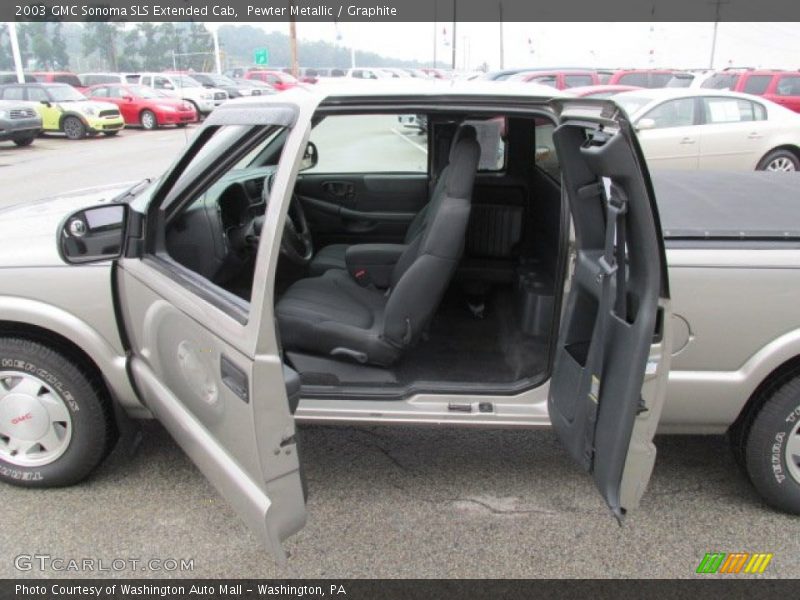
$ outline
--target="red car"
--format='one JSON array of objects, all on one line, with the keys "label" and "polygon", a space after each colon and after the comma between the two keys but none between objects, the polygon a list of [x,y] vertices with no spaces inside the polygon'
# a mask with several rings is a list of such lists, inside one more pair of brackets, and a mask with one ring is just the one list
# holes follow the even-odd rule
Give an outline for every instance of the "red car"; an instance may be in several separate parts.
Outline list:
[{"label": "red car", "polygon": [[713,75],[701,84],[702,88],[725,89],[761,96],[796,112],[800,112],[800,72],[794,71],[745,69],[741,70],[728,69]]},{"label": "red car", "polygon": [[189,123],[198,122],[198,115],[193,105],[181,99],[163,95],[151,88],[140,85],[102,84],[90,87],[86,92],[90,99],[114,103],[118,106],[123,117],[126,125],[141,125],[144,129],[151,130],[164,125],[174,124],[178,127],[184,127]]},{"label": "red car", "polygon": [[670,83],[677,79],[682,79],[686,73],[672,69],[621,69],[614,71],[598,71],[600,78],[599,83],[613,85],[628,85],[645,88],[685,87],[692,81],[688,78],[685,85],[670,85]]},{"label": "red car", "polygon": [[298,85],[298,80],[290,74],[285,72],[269,70],[253,70],[247,72],[244,76],[245,79],[262,81],[273,86],[277,91],[284,91]]},{"label": "red car", "polygon": [[569,92],[579,97],[598,98],[608,98],[622,92],[632,91],[642,89],[642,87],[626,85],[590,85],[576,87],[569,89]]},{"label": "red car", "polygon": [[44,83],[64,83],[72,86],[81,92],[85,92],[86,88],[82,83],[80,79],[75,73],[63,71],[42,71],[30,73],[36,81]]},{"label": "red car", "polygon": [[534,71],[521,73],[508,79],[549,86],[561,90],[582,86],[588,86],[600,83],[600,79],[596,71],[589,70],[568,69],[570,70]]}]

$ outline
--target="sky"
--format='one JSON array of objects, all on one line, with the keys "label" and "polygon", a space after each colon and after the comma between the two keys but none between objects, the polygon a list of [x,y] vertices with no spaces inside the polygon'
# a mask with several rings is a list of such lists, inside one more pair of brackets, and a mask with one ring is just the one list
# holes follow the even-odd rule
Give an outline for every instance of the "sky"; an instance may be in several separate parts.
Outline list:
[{"label": "sky", "polygon": [[[507,23],[503,25],[505,44],[504,68],[545,66],[552,67],[648,67],[709,68],[714,23],[576,23]],[[338,28],[342,45],[404,59],[432,60],[436,40],[437,60],[451,62],[453,28],[452,23],[341,23],[301,23],[297,24],[298,39],[336,41]],[[800,54],[797,41],[800,37],[800,22],[766,23],[721,23],[718,27],[717,48],[713,67],[718,69],[730,66],[766,67],[800,69]],[[457,68],[471,70],[486,62],[492,70],[500,67],[500,24],[496,23],[458,23],[456,27]],[[255,24],[268,31],[288,31],[288,23]]]}]

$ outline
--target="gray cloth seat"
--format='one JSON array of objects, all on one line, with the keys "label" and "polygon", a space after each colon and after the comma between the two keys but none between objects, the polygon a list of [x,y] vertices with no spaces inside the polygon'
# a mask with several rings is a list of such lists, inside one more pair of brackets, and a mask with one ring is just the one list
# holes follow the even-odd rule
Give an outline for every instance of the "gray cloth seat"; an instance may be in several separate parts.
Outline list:
[{"label": "gray cloth seat", "polygon": [[321,276],[302,279],[291,285],[277,304],[275,312],[284,349],[351,358],[361,363],[389,365],[402,355],[404,350],[415,343],[435,312],[461,257],[470,212],[472,191],[480,154],[474,127],[464,127],[462,133],[451,148],[448,166],[443,172],[427,211],[426,226],[411,241],[393,269],[390,288],[385,292],[359,285],[344,269],[330,269]]},{"label": "gray cloth seat", "polygon": [[[309,266],[309,275],[318,276],[331,269],[346,269],[346,252],[350,245],[346,244],[331,244],[320,249],[313,258]],[[407,245],[412,243],[415,238],[423,232],[427,225],[430,202],[417,213],[407,229],[403,243]],[[451,142],[451,150],[463,135],[466,128],[474,129],[473,127],[461,125],[456,131]],[[446,178],[447,165],[440,174],[433,191],[432,197],[436,195],[437,189]]]}]

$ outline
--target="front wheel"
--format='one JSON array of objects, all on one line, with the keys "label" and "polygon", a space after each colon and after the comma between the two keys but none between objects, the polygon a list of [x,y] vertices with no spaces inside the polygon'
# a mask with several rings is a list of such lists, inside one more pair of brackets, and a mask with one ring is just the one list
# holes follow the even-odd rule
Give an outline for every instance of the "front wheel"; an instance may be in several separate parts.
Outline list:
[{"label": "front wheel", "polygon": [[84,480],[103,459],[116,441],[117,433],[111,408],[101,395],[101,383],[92,379],[72,361],[59,352],[40,343],[18,338],[0,338],[0,480],[23,487],[50,487],[70,485]]},{"label": "front wheel", "polygon": [[13,140],[15,144],[19,147],[23,147],[31,145],[35,139],[37,135],[30,135],[23,137],[17,138]]},{"label": "front wheel", "polygon": [[67,138],[73,140],[83,139],[87,135],[87,131],[86,127],[78,117],[69,116],[64,119],[62,124],[62,128]]},{"label": "front wheel", "polygon": [[792,514],[800,514],[800,375],[781,386],[769,397],[753,418],[745,440],[744,455],[746,470],[753,484],[762,497],[772,506]]},{"label": "front wheel", "polygon": [[784,149],[779,149],[770,152],[762,159],[757,167],[757,170],[779,172],[792,172],[800,170],[800,159],[791,151]]},{"label": "front wheel", "polygon": [[155,113],[149,110],[143,110],[140,116],[140,122],[143,129],[148,130],[153,130],[158,128],[158,122]]}]

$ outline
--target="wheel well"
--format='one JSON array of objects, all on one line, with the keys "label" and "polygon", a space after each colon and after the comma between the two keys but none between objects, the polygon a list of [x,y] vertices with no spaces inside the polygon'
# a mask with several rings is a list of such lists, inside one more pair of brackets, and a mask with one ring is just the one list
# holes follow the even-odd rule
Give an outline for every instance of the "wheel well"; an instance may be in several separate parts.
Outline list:
[{"label": "wheel well", "polygon": [[772,393],[790,380],[800,375],[800,356],[795,356],[773,370],[759,385],[748,400],[735,421],[730,427],[730,431],[743,429],[742,433],[746,434],[746,432],[762,405],[768,400]]},{"label": "wheel well", "polygon": [[785,144],[787,145],[778,146],[771,149],[762,157],[761,162],[770,154],[776,151],[781,150],[785,150],[791,152],[800,162],[800,147],[789,144]]},{"label": "wheel well", "polygon": [[104,402],[108,402],[111,407],[111,395],[100,369],[88,354],[83,351],[79,346],[64,336],[50,330],[29,324],[10,321],[0,321],[0,337],[15,337],[37,342],[59,352],[72,361],[101,391],[101,396]]}]

